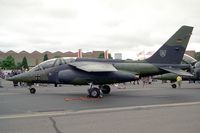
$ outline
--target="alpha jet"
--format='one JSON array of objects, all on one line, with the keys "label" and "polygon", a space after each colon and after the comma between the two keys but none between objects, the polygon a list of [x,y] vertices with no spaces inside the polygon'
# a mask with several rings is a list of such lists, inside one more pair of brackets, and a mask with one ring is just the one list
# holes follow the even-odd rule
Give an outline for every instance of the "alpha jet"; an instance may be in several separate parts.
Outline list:
[{"label": "alpha jet", "polygon": [[[52,59],[41,63],[33,68],[29,71],[9,78],[7,79],[11,81],[26,82],[31,86],[35,83],[60,84],[85,85],[90,85],[88,90],[89,96],[94,97],[99,97],[101,92],[104,94],[110,94],[110,88],[109,84],[120,83],[132,81],[138,79],[137,74],[141,77],[145,76],[149,76],[167,73],[171,72],[180,75],[192,76],[190,74],[181,69],[187,69],[190,66],[180,64],[192,33],[193,27],[187,26],[182,26],[173,36],[150,57],[142,62],[138,62],[123,60],[101,59],[78,58],[74,59],[70,58],[62,58]],[[30,86],[30,93],[35,93],[36,89]],[[99,87],[93,87],[97,85]]]},{"label": "alpha jet", "polygon": [[[194,75],[192,76],[186,76],[184,75],[182,76],[182,80],[187,81],[193,81],[195,83],[196,81],[200,81],[200,62],[188,55],[184,55],[183,62],[184,63],[190,64],[191,65],[189,70],[188,71]],[[172,88],[176,88],[177,87],[176,82],[175,84],[178,75],[174,73],[168,73],[164,74],[153,76],[153,79],[163,80],[167,80],[171,81],[172,85],[171,83]]]}]

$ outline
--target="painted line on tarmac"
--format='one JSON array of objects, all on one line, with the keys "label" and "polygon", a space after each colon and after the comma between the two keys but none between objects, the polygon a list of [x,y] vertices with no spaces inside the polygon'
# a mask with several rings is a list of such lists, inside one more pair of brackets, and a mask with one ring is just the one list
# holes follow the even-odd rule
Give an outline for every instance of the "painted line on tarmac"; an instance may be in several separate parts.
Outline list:
[{"label": "painted line on tarmac", "polygon": [[84,110],[76,111],[72,110],[60,111],[42,112],[38,112],[26,114],[22,114],[6,115],[0,115],[0,120],[11,119],[25,118],[40,117],[59,116],[72,115],[83,114],[98,113],[109,112],[118,111],[135,110],[155,109],[157,108],[172,107],[189,106],[196,105],[200,105],[200,102],[188,102],[184,103],[178,103],[166,104],[150,105],[138,106],[122,107],[112,108],[94,109]]},{"label": "painted line on tarmac", "polygon": [[115,88],[115,91],[121,92],[122,91],[144,91],[153,90],[157,90],[161,88],[144,88],[135,89],[133,88],[134,89],[130,88],[121,89]]},{"label": "painted line on tarmac", "polygon": [[19,93],[12,93],[6,92],[2,92],[1,91],[0,96],[12,95],[21,94]]}]

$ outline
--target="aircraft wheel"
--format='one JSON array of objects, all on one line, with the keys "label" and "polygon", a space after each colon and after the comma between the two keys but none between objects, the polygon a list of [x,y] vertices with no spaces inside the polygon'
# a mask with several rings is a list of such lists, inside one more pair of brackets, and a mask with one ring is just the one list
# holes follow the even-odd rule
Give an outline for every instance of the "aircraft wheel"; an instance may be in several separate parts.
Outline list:
[{"label": "aircraft wheel", "polygon": [[57,87],[59,85],[56,83],[55,82],[54,87]]},{"label": "aircraft wheel", "polygon": [[36,93],[36,89],[34,88],[30,88],[30,92],[31,94],[35,94]]},{"label": "aircraft wheel", "polygon": [[98,88],[94,87],[88,90],[89,94],[90,97],[94,98],[98,98],[100,95],[100,90]]},{"label": "aircraft wheel", "polygon": [[110,88],[111,87],[107,85],[103,85],[101,88],[102,93],[105,94],[109,94],[111,90]]},{"label": "aircraft wheel", "polygon": [[175,84],[170,85],[173,87],[171,88],[176,88],[178,86]]}]

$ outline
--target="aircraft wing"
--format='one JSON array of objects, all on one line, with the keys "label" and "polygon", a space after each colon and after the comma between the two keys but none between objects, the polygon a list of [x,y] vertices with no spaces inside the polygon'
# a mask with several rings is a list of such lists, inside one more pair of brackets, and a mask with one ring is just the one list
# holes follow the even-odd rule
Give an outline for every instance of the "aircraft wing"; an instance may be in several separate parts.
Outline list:
[{"label": "aircraft wing", "polygon": [[112,64],[97,62],[72,62],[74,63],[69,63],[69,65],[70,65],[77,68],[78,69],[88,72],[109,72],[118,71]]},{"label": "aircraft wing", "polygon": [[174,73],[181,76],[194,76],[192,74],[185,71],[181,69],[177,68],[161,67],[159,68],[169,72]]}]

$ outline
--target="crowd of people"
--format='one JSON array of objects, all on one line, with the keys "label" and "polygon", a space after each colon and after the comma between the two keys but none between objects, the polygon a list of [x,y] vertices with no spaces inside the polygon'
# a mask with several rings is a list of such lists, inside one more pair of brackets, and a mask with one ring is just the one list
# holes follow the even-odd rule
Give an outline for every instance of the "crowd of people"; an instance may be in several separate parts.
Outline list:
[{"label": "crowd of people", "polygon": [[5,79],[5,75],[1,69],[0,70],[0,78]]},{"label": "crowd of people", "polygon": [[[8,71],[7,69],[7,71],[0,69],[0,77],[1,79],[5,79],[11,77],[25,72],[26,70],[17,69]],[[20,83],[16,82],[13,82],[13,86],[20,86],[25,85],[23,83],[19,82]],[[1,83],[0,85],[1,87]]]},{"label": "crowd of people", "polygon": [[151,84],[152,82],[152,77],[148,76],[150,77],[143,77],[141,78],[143,85],[144,88],[145,84]]},{"label": "crowd of people", "polygon": [[24,70],[17,69],[15,70],[7,71],[9,70],[5,71],[0,69],[0,78],[5,79],[9,77],[11,77],[15,75],[17,75],[24,72]]}]

